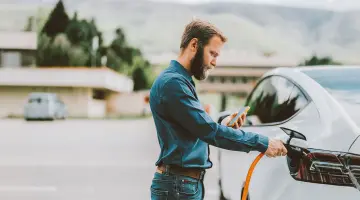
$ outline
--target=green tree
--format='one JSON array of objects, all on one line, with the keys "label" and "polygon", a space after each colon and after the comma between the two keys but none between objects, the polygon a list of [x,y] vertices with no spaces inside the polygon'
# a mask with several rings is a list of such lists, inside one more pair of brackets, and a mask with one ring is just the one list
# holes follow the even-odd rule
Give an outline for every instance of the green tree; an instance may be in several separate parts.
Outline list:
[{"label": "green tree", "polygon": [[134,89],[135,91],[139,90],[148,89],[150,88],[155,78],[155,74],[149,62],[142,57],[138,56],[134,58],[134,64],[127,73],[132,75],[132,76],[134,83]]},{"label": "green tree", "polygon": [[69,49],[68,53],[69,63],[70,66],[87,66],[87,64],[90,58],[89,54],[83,50],[84,49],[80,46],[73,46]]},{"label": "green tree", "polygon": [[87,40],[87,34],[89,34],[87,28],[87,24],[81,21],[78,21],[76,18],[71,20],[66,28],[65,32],[69,40],[72,44],[79,45],[82,43],[86,42],[90,42],[88,41]]},{"label": "green tree", "polygon": [[51,13],[49,17],[42,30],[42,33],[44,33],[48,36],[52,38],[54,38],[57,34],[62,33],[64,33],[69,23],[69,18],[66,12],[65,11],[64,5],[62,1],[63,0],[60,0],[56,5],[54,9]]},{"label": "green tree", "polygon": [[66,36],[66,35],[62,34],[58,34],[53,41],[51,38],[46,36],[47,35],[41,35],[43,36],[39,38],[39,43],[38,57],[37,62],[38,60],[38,66],[43,66],[47,67],[52,66],[68,66],[69,64],[68,50],[70,49],[71,45]]},{"label": "green tree", "polygon": [[38,67],[64,66],[85,66],[89,59],[89,56],[80,46],[72,45],[65,34],[63,33],[57,35],[53,41],[52,39],[45,34],[41,35],[38,39],[37,63]]},{"label": "green tree", "polygon": [[[134,82],[134,90],[140,90],[150,88],[155,76],[150,64],[143,56],[141,50],[132,46],[128,45],[124,31],[120,27],[115,30],[115,37],[109,46],[103,46],[103,36],[97,27],[94,18],[89,21],[82,19],[78,19],[78,14],[76,11],[70,20],[65,11],[62,1],[60,0],[50,15],[43,28],[38,40],[38,45],[37,60],[38,66],[91,66],[95,63],[98,67],[102,65],[101,61],[103,57],[106,57],[106,66],[118,72],[133,78]],[[97,49],[93,49],[93,43],[96,36],[98,39]]]},{"label": "green tree", "polygon": [[341,63],[335,61],[330,57],[324,57],[320,58],[315,55],[313,55],[310,59],[306,60],[302,63],[299,64],[299,66],[308,66],[325,65],[341,65]]},{"label": "green tree", "polygon": [[134,82],[134,91],[143,90],[141,89],[146,89],[148,84],[148,79],[145,72],[144,68],[138,67],[133,71],[132,78]]},{"label": "green tree", "polygon": [[[101,35],[96,26],[94,18],[89,21],[82,19],[78,20],[78,14],[76,11],[71,21],[66,13],[62,0],[60,0],[50,14],[43,28],[42,33],[39,38],[38,49],[38,66],[89,66],[96,65],[100,66],[101,55],[99,53],[99,49],[93,50],[92,45],[94,37]],[[100,42],[102,46],[102,37]]]},{"label": "green tree", "polygon": [[119,72],[129,71],[131,69],[127,69],[130,67],[134,65],[135,59],[137,57],[141,57],[142,55],[140,49],[132,47],[127,44],[125,35],[122,29],[118,27],[115,31],[115,38],[107,49],[108,59],[108,66],[113,69]]},{"label": "green tree", "polygon": [[94,50],[92,47],[93,40],[95,37],[99,37],[99,43],[96,45],[101,46],[103,41],[102,39],[102,35],[98,30],[94,19],[91,19],[90,22],[89,22],[85,20],[78,20],[77,15],[77,13],[75,13],[73,18],[69,23],[65,31],[71,43],[76,46],[83,49],[83,50],[87,55],[88,59],[84,66],[100,65],[100,60],[101,56],[99,53],[99,49]]}]

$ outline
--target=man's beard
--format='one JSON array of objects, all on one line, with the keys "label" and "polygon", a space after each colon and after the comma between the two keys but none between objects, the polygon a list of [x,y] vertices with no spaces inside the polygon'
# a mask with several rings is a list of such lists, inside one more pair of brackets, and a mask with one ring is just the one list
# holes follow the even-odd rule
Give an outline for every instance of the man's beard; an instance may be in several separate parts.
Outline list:
[{"label": "man's beard", "polygon": [[210,69],[212,69],[211,67],[204,64],[204,50],[202,46],[200,44],[195,55],[192,59],[190,63],[191,67],[190,65],[191,72],[197,80],[203,80],[207,78],[209,74]]}]

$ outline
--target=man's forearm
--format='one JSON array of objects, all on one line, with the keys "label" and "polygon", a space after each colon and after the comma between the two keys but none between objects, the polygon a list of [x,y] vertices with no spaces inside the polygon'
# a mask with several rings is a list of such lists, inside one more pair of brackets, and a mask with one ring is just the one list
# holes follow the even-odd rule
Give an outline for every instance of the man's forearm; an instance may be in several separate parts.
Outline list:
[{"label": "man's forearm", "polygon": [[250,132],[246,132],[239,129],[235,129],[221,125],[218,125],[218,129],[217,129],[216,133],[205,136],[203,140],[214,146],[225,149],[229,150],[240,151],[246,152],[253,151],[265,152],[268,148],[269,138],[265,136],[258,134]]}]

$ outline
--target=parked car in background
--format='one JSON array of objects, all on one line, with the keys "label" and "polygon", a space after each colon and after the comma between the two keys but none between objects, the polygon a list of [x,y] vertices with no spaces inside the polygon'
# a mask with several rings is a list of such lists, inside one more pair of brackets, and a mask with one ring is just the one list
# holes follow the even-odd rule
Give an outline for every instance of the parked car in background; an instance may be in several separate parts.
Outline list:
[{"label": "parked car in background", "polygon": [[25,120],[46,120],[65,119],[67,116],[67,107],[55,93],[49,93],[35,92],[29,94],[27,102],[24,109],[24,116]]},{"label": "parked car in background", "polygon": [[[241,129],[245,131],[259,133],[269,137],[288,141],[292,134],[296,133],[297,137],[292,140],[292,145],[307,151],[305,155],[270,158],[264,157],[257,165],[251,180],[248,199],[253,200],[301,200],[305,199],[310,200],[324,199],[329,200],[347,200],[360,199],[360,192],[357,188],[360,184],[360,67],[340,66],[319,66],[314,67],[279,68],[270,71],[262,77],[247,99],[245,105],[251,107],[247,115],[246,123]],[[258,152],[245,153],[219,149],[219,159],[221,199],[239,200],[242,192],[247,171]],[[219,116],[217,121],[219,122],[226,116]],[[220,114],[227,115],[227,111]]]}]

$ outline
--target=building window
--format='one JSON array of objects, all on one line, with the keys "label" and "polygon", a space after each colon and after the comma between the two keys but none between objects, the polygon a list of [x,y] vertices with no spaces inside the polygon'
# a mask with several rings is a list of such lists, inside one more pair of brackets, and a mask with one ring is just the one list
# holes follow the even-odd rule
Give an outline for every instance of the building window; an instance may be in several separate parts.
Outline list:
[{"label": "building window", "polygon": [[1,66],[4,67],[20,67],[21,65],[21,56],[20,52],[2,52],[1,55]]},{"label": "building window", "polygon": [[232,83],[236,83],[237,81],[237,77],[231,77]]},{"label": "building window", "polygon": [[248,78],[247,77],[244,77],[243,76],[242,81],[245,85],[248,81]]},{"label": "building window", "polygon": [[104,90],[97,89],[93,89],[93,93],[92,98],[98,100],[105,100],[106,96],[106,91]]},{"label": "building window", "polygon": [[209,78],[209,82],[212,83],[214,82],[215,78],[211,76]]},{"label": "building window", "polygon": [[225,77],[221,77],[220,80],[221,83],[224,83],[225,81]]}]

